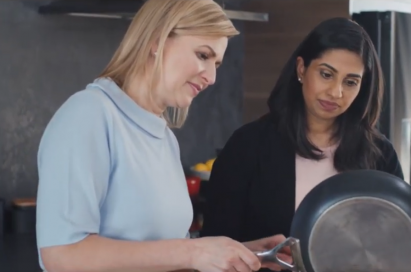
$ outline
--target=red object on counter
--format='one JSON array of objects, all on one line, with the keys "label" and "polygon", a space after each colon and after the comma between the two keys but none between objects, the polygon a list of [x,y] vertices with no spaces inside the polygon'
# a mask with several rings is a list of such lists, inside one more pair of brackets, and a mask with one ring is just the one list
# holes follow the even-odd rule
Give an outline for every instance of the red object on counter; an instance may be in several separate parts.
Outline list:
[{"label": "red object on counter", "polygon": [[191,176],[187,176],[186,179],[188,190],[190,196],[196,196],[199,194],[201,182],[201,179],[197,177]]},{"label": "red object on counter", "polygon": [[192,223],[192,224],[189,230],[191,232],[196,232],[200,231],[202,227],[199,221],[198,220],[194,220]]}]

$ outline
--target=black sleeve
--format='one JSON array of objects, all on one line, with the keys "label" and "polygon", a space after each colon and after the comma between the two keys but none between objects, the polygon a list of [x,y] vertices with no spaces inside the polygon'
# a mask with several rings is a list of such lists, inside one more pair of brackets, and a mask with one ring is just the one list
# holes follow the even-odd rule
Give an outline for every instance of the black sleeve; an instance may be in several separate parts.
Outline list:
[{"label": "black sleeve", "polygon": [[245,131],[240,129],[235,132],[228,141],[223,149],[215,160],[206,191],[206,204],[204,214],[204,221],[202,230],[199,236],[225,236],[241,242],[241,228],[244,224],[244,211],[247,200],[247,193],[252,174],[257,162],[256,157],[256,140],[250,131]]},{"label": "black sleeve", "polygon": [[398,177],[402,179],[404,179],[403,171],[396,152],[392,144],[388,139],[384,137],[380,144],[383,158],[382,162],[380,164],[379,170],[389,173]]}]

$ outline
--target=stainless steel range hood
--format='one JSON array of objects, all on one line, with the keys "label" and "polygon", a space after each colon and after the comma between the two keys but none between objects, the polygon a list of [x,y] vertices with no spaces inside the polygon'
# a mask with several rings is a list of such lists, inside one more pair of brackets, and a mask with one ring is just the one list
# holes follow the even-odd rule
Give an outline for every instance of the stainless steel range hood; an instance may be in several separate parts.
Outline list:
[{"label": "stainless steel range hood", "polygon": [[[130,20],[144,3],[144,0],[56,0],[38,6],[38,12],[41,14],[55,15],[57,14],[75,16],[102,18],[123,19]],[[266,22],[270,19],[267,13],[262,13],[233,10],[224,9],[228,17],[233,20],[252,21]]]}]

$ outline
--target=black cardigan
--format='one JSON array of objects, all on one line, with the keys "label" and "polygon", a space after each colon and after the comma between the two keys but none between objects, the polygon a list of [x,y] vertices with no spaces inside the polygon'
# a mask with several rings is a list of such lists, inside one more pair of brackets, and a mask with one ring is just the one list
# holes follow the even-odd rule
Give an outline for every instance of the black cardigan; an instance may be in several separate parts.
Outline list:
[{"label": "black cardigan", "polygon": [[[200,236],[226,236],[241,242],[253,240],[278,234],[288,236],[295,210],[295,151],[290,142],[281,137],[272,119],[268,115],[260,119],[245,125],[234,132],[217,158],[214,164],[210,179],[207,186],[206,205],[204,215],[204,224]],[[393,174],[403,179],[402,171],[395,150],[390,142],[385,138],[378,144],[384,156],[378,164],[377,169]]]}]

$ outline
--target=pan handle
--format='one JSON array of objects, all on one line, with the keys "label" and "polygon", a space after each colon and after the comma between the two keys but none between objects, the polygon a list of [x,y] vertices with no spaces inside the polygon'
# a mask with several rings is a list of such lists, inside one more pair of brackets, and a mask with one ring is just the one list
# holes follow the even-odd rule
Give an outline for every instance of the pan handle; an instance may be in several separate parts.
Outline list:
[{"label": "pan handle", "polygon": [[[262,263],[270,262],[274,262],[278,264],[283,268],[296,272],[306,272],[303,262],[301,254],[300,244],[299,240],[295,238],[289,237],[282,243],[270,250],[259,252],[255,252],[256,256],[259,258]],[[277,255],[285,246],[289,246],[290,248],[293,261],[294,264],[292,265],[278,258]]]}]

